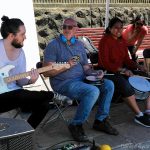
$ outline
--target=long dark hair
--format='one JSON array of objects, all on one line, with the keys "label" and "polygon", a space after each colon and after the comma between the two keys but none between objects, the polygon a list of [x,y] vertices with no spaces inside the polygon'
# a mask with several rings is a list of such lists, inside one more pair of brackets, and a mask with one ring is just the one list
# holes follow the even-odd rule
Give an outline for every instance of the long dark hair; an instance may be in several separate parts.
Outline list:
[{"label": "long dark hair", "polygon": [[143,17],[140,13],[140,15],[137,15],[136,18],[131,21],[131,24],[135,25],[137,23],[135,22],[142,21],[144,26],[145,25],[146,25],[144,18],[144,15]]},{"label": "long dark hair", "polygon": [[13,33],[15,35],[18,31],[20,26],[25,24],[20,20],[21,19],[15,18],[10,19],[6,16],[4,16],[1,18],[2,22],[0,31],[3,38],[4,39],[8,37],[9,33]]},{"label": "long dark hair", "polygon": [[110,34],[111,33],[110,30],[114,25],[115,24],[118,22],[119,22],[123,24],[123,21],[117,17],[113,17],[115,18],[112,18],[109,22],[108,26],[104,32],[104,34]]}]

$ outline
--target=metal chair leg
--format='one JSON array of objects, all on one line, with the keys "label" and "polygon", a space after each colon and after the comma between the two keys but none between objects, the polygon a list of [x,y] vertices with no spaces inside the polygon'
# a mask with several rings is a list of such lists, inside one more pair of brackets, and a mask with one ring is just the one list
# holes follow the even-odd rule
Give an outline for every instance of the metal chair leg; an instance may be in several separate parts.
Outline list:
[{"label": "metal chair leg", "polygon": [[[59,118],[61,115],[61,117],[63,120],[63,121],[67,122],[67,121],[64,116],[63,113],[68,107],[67,105],[65,108],[60,109],[60,106],[56,103],[53,101],[53,103],[56,107],[56,109],[58,110],[54,111],[55,112],[51,114],[44,122],[42,126],[43,128],[47,123]],[[40,76],[45,86],[48,91],[51,91],[49,87],[48,86],[45,81],[45,78],[41,73]],[[51,118],[58,112],[58,115],[52,119]]]}]

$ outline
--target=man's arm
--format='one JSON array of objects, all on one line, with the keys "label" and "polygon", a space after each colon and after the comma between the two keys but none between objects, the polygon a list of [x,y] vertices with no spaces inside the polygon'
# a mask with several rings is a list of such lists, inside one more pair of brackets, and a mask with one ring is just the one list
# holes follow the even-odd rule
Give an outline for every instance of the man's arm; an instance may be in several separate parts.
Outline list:
[{"label": "man's arm", "polygon": [[[78,63],[76,59],[72,58],[68,61],[68,63],[67,67],[66,68],[64,64],[64,68],[62,64],[62,68],[61,66],[60,69],[53,69],[42,74],[46,77],[53,77],[69,69],[74,66]],[[43,66],[46,66],[53,65],[51,64],[55,62],[45,62],[44,61]],[[71,66],[68,67],[69,64]]]},{"label": "man's arm", "polygon": [[133,50],[133,54],[135,54],[140,46],[145,36],[143,35],[141,35],[141,37],[137,42],[137,43],[134,48]]},{"label": "man's arm", "polygon": [[[70,68],[64,66],[64,67],[59,68],[61,69],[53,69],[43,73],[44,76],[47,77],[53,77],[69,69]],[[51,64],[55,62],[45,62],[44,61],[43,66],[48,66],[53,65]]]}]

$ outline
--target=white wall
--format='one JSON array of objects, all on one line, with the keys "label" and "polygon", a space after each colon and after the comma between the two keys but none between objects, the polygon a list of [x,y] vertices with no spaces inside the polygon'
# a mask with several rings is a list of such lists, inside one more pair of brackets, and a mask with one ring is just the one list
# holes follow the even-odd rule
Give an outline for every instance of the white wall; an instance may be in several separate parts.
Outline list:
[{"label": "white wall", "polygon": [[26,28],[26,38],[27,38],[24,42],[24,47],[23,47],[27,60],[27,70],[29,70],[34,67],[35,69],[35,64],[40,60],[38,44],[36,29],[35,22],[33,6],[32,0],[0,0],[0,25],[1,23],[1,17],[4,15],[8,16],[10,18],[17,18],[21,19],[24,23]]}]

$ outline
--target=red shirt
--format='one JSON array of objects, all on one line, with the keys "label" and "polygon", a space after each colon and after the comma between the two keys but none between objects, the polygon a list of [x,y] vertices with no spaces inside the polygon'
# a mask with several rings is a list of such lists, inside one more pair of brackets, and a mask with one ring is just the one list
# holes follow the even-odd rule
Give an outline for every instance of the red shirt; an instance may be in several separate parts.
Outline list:
[{"label": "red shirt", "polygon": [[[134,39],[128,43],[128,46],[132,46],[136,44],[136,42],[140,39],[143,34],[144,37],[147,33],[148,35],[148,28],[146,26],[142,26],[140,29],[140,31]],[[128,35],[129,31],[131,33],[133,33],[135,28],[134,28],[133,24],[129,24],[131,25],[128,25],[124,31],[122,33],[123,38],[127,41],[128,39]]]},{"label": "red shirt", "polygon": [[108,71],[114,72],[114,73],[118,71],[118,69],[124,67],[122,66],[126,65],[128,69],[136,69],[137,67],[136,63],[129,58],[127,46],[125,40],[121,38],[119,39],[115,39],[110,35],[104,35],[100,41],[99,44],[99,58],[98,62],[99,66],[107,70]]}]

